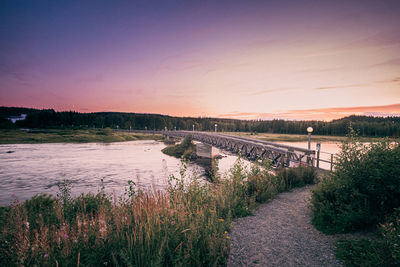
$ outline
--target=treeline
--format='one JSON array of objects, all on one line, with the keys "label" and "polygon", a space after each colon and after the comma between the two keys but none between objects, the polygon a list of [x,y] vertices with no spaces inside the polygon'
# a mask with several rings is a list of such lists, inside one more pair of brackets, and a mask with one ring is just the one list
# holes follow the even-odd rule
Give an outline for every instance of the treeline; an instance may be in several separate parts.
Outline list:
[{"label": "treeline", "polygon": [[[350,125],[362,136],[391,137],[400,137],[400,117],[385,117],[351,116],[329,122],[319,121],[290,121],[278,119],[270,120],[243,120],[212,118],[175,117],[156,114],[123,113],[115,112],[79,113],[74,111],[62,112],[56,112],[53,110],[43,110],[5,107],[0,107],[0,128],[7,128],[103,128],[107,127],[123,129],[152,130],[192,130],[194,125],[195,130],[204,131],[214,131],[216,123],[218,131],[232,131],[268,133],[299,134],[305,134],[307,127],[311,126],[314,130],[313,134],[326,135],[346,135]],[[14,125],[6,118],[13,115],[19,115],[22,113],[28,114],[26,120],[18,121]]]}]

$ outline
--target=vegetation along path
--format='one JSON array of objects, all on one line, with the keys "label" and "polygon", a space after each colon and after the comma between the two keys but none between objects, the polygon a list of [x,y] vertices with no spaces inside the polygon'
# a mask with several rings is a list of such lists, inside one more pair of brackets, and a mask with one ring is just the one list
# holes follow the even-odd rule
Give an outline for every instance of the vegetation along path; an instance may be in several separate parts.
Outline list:
[{"label": "vegetation along path", "polygon": [[309,207],[311,195],[311,186],[296,189],[290,192],[282,193],[269,203],[261,205],[254,215],[238,219],[234,222],[231,237],[231,250],[228,262],[228,266],[341,266],[341,263],[335,259],[334,252],[334,237],[325,235],[314,228],[311,223],[311,211]]}]

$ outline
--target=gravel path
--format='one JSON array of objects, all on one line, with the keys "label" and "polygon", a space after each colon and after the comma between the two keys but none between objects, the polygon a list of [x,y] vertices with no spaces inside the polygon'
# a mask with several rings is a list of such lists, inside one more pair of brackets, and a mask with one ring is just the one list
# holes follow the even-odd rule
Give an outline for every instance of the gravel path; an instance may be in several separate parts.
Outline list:
[{"label": "gravel path", "polygon": [[309,208],[311,195],[311,187],[308,186],[288,192],[280,194],[268,204],[264,204],[259,207],[253,216],[237,219],[233,224],[233,229],[230,235],[231,241],[231,250],[228,262],[228,266],[342,266],[335,258],[333,249],[334,237],[325,235],[314,228],[311,223],[311,212]]}]

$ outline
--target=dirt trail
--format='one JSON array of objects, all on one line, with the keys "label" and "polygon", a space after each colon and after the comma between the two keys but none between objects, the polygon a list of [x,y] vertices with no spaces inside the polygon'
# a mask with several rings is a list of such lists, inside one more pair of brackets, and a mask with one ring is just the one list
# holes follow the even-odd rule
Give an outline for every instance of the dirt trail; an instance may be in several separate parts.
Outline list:
[{"label": "dirt trail", "polygon": [[234,222],[231,234],[231,251],[227,266],[341,266],[341,263],[335,259],[334,252],[334,237],[325,235],[314,228],[311,223],[311,211],[309,207],[311,195],[311,187],[309,186],[280,194],[269,203],[261,205],[253,216],[238,219]]}]

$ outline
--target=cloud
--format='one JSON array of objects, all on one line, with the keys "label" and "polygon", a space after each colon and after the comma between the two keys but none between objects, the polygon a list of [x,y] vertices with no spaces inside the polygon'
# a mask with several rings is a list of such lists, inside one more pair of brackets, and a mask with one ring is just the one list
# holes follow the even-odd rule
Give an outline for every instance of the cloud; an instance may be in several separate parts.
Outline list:
[{"label": "cloud", "polygon": [[314,89],[316,90],[322,90],[339,89],[355,87],[362,87],[374,85],[391,83],[395,83],[400,82],[400,75],[399,77],[395,77],[390,79],[375,81],[374,81],[367,83],[362,83],[343,85],[334,86],[330,86],[318,87]]},{"label": "cloud", "polygon": [[343,54],[354,51],[354,49],[358,49],[380,47],[398,45],[400,44],[400,31],[396,30],[397,31],[388,31],[382,32],[352,41],[333,47],[327,49],[323,49],[307,54],[302,55],[299,57],[306,58],[318,57],[331,56],[336,55]]},{"label": "cloud", "polygon": [[400,58],[396,58],[394,59],[393,59],[386,61],[376,64],[372,65],[371,67],[389,66],[400,66]]},{"label": "cloud", "polygon": [[246,95],[253,96],[260,95],[269,93],[274,92],[281,92],[286,91],[297,90],[300,88],[279,88],[277,89],[268,89],[255,92],[249,93]]},{"label": "cloud", "polygon": [[252,120],[259,119],[264,120],[275,119],[298,120],[323,120],[327,121],[353,115],[382,116],[400,116],[400,103],[396,104],[376,106],[341,107],[325,108],[315,109],[293,110],[286,111],[282,112],[270,113],[254,113],[232,112],[224,114],[219,114],[218,117],[225,118],[248,119]]},{"label": "cloud", "polygon": [[375,47],[400,44],[400,32],[398,31],[389,31],[385,32],[381,32],[377,34],[373,35],[367,37],[348,44],[348,46],[355,47]]}]

